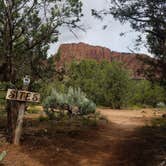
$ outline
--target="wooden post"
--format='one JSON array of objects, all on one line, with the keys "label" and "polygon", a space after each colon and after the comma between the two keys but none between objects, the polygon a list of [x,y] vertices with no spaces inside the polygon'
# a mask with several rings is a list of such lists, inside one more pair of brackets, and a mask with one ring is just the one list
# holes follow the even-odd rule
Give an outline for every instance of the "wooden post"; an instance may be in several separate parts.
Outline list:
[{"label": "wooden post", "polygon": [[25,102],[20,102],[20,106],[18,112],[18,116],[17,120],[16,127],[14,135],[14,142],[13,140],[14,145],[19,145],[20,144],[21,132],[22,134],[23,121],[24,115],[26,104]]},{"label": "wooden post", "polygon": [[15,101],[8,100],[7,102],[7,106],[6,108],[8,116],[6,117],[8,117],[7,120],[7,133],[8,137],[7,138],[8,142],[13,143],[14,136],[15,126],[16,128],[17,117],[18,113],[19,103]]},{"label": "wooden post", "polygon": [[[22,132],[23,124],[24,114],[26,106],[26,102],[20,102],[20,106],[19,107],[17,121],[15,130],[13,143],[14,145],[18,145],[20,144],[20,140]],[[28,90],[28,85],[29,87],[30,80],[29,76],[25,76],[23,79],[23,88],[21,89],[26,90]]]},{"label": "wooden post", "polygon": [[[10,89],[9,88],[7,92],[6,99],[7,99],[10,107],[8,107],[12,109],[7,109],[8,111],[8,130],[9,138],[8,140],[12,143],[16,145],[19,145],[22,132],[23,122],[24,114],[26,107],[26,102],[34,102],[38,103],[40,100],[40,94],[35,92],[31,92],[27,91],[30,80],[28,77],[25,77],[24,79],[24,83],[23,90]],[[11,103],[13,103],[13,105],[10,105]],[[17,113],[17,116],[14,115]]]}]

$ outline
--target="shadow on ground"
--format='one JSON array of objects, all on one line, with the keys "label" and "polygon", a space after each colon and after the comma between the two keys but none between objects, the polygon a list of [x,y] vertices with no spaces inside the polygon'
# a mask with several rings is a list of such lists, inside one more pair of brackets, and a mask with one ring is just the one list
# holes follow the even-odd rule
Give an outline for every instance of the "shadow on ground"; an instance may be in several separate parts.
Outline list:
[{"label": "shadow on ground", "polygon": [[[82,126],[78,124],[72,125],[69,123],[60,125],[56,123],[52,122],[40,122],[40,123],[36,120],[26,123],[25,128],[25,132],[23,136],[21,148],[16,148],[7,146],[9,152],[11,151],[15,151],[14,156],[11,155],[14,153],[8,153],[9,156],[4,160],[4,164],[7,165],[28,166],[34,165],[37,166],[41,165],[48,166],[94,166],[98,165],[103,166],[155,166],[163,161],[163,159],[166,154],[166,131],[164,128],[156,127],[147,127],[137,128],[134,130],[127,130],[127,129],[110,122],[107,124],[102,123],[96,126]],[[19,158],[23,153],[26,157]],[[17,164],[14,163],[17,161]]]}]

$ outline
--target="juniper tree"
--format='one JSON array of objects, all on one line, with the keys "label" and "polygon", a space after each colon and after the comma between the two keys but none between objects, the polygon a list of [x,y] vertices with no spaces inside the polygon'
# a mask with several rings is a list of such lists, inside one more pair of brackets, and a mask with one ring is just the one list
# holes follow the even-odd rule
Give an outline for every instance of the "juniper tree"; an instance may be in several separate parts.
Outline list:
[{"label": "juniper tree", "polygon": [[[151,65],[152,68],[150,70],[151,72],[149,76],[153,76],[154,78],[159,80],[163,85],[166,85],[166,1],[164,0],[109,0],[109,8],[108,10],[98,11],[92,10],[92,14],[98,17],[98,18],[102,18],[105,15],[112,15],[115,19],[121,21],[119,22],[124,23],[129,22],[132,28],[137,31],[140,32],[146,36],[146,45],[150,53],[153,54],[156,59],[156,61],[150,60],[152,59],[147,59],[146,62]],[[141,36],[139,36],[137,41],[142,42],[143,40]],[[157,73],[158,76],[161,76],[156,78],[153,72]]]},{"label": "juniper tree", "polygon": [[[43,71],[48,71],[47,51],[48,51],[50,44],[56,42],[59,34],[58,29],[61,25],[66,25],[70,28],[76,28],[81,16],[81,11],[82,3],[78,0],[0,0],[0,73],[0,80],[10,82],[15,85],[18,80],[22,79],[22,75],[28,74],[32,76],[32,80],[41,78],[45,75]],[[13,132],[15,125],[15,110],[12,111],[13,104],[8,102],[8,129],[11,141],[13,137]]]},{"label": "juniper tree", "polygon": [[[1,71],[1,77],[3,81],[13,81],[23,75],[26,68],[26,73],[33,73],[39,65],[43,66],[47,63],[44,61],[47,57],[47,53],[50,44],[57,41],[59,33],[58,31],[58,27],[64,24],[74,28],[77,26],[76,24],[79,20],[81,9],[81,2],[78,0],[62,0],[64,1],[56,0],[0,0],[0,47],[1,69],[3,66],[3,71]],[[36,75],[37,73],[33,74]]]},{"label": "juniper tree", "polygon": [[130,97],[130,82],[129,71],[125,70],[122,64],[114,63],[115,62],[110,63],[106,61],[103,61],[99,63],[93,60],[84,60],[80,62],[73,62],[70,67],[68,72],[69,76],[69,78],[66,84],[72,86],[76,88],[80,87],[87,95],[88,97],[98,105],[109,106],[109,107],[119,109],[127,105]]}]

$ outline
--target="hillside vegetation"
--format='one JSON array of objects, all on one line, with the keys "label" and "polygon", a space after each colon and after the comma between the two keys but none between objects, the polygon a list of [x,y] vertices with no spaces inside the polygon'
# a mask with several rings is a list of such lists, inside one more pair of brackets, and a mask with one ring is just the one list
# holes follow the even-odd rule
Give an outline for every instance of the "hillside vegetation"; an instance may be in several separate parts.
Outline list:
[{"label": "hillside vegetation", "polygon": [[42,87],[41,92],[43,92],[43,96],[49,94],[52,88],[55,88],[59,92],[66,93],[69,87],[79,88],[86,94],[88,98],[95,102],[96,104],[101,106],[105,106],[118,109],[120,108],[133,107],[153,107],[164,106],[165,100],[165,91],[159,84],[151,82],[147,80],[135,80],[130,77],[130,71],[125,69],[124,69],[123,65],[119,63],[103,61],[99,63],[93,60],[84,60],[80,61],[73,61],[66,70],[61,76],[60,81],[58,78],[52,82]]}]

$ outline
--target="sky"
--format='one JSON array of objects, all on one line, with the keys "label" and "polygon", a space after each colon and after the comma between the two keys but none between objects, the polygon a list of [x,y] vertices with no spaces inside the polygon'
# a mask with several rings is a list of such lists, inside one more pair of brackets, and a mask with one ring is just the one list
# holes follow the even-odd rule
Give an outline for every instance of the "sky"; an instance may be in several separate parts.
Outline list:
[{"label": "sky", "polygon": [[[135,46],[134,42],[138,34],[131,29],[129,24],[123,24],[123,25],[118,21],[116,21],[110,16],[105,17],[103,21],[99,20],[95,18],[91,15],[91,9],[101,10],[105,8],[109,7],[108,2],[108,0],[81,0],[83,4],[83,12],[84,16],[81,20],[80,24],[82,24],[87,32],[80,31],[78,30],[75,32],[77,36],[76,38],[66,27],[62,27],[60,28],[60,32],[59,41],[56,43],[52,44],[50,50],[49,49],[49,54],[55,54],[57,51],[60,45],[64,43],[77,43],[82,42],[93,45],[103,46],[108,48],[112,51],[125,52],[132,52],[149,54],[146,48],[142,47],[141,46],[140,50],[134,50]],[[104,31],[102,27],[105,25],[109,25],[108,26]],[[121,32],[125,32],[125,36],[120,36]]]}]

